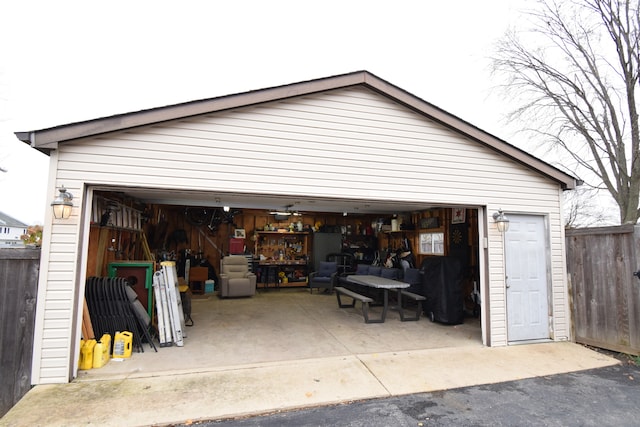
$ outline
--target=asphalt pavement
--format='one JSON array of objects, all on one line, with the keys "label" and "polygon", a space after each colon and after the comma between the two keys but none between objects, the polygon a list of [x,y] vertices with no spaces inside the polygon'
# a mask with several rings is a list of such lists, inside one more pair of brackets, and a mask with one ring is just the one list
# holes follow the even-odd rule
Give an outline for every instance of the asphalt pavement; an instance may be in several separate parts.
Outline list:
[{"label": "asphalt pavement", "polygon": [[275,412],[268,415],[183,424],[179,426],[214,426],[237,427],[262,426],[294,427],[313,426],[410,426],[414,427],[445,426],[640,426],[640,367],[624,360],[622,364],[583,371],[539,377],[521,380],[459,388],[433,392],[366,400],[285,412]]}]

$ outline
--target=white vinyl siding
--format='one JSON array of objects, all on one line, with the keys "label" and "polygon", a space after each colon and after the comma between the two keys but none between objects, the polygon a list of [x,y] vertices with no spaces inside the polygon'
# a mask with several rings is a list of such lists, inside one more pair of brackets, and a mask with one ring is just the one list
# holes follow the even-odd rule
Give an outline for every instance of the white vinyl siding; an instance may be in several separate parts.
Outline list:
[{"label": "white vinyl siding", "polygon": [[[467,203],[484,202],[483,192],[489,187],[508,193],[510,198],[518,196],[517,186],[526,189],[525,199],[531,199],[530,189],[538,184],[531,181],[531,172],[482,147],[467,140],[376,94],[363,90],[350,90],[201,117],[188,119],[65,145],[60,159],[58,180],[77,180],[156,186],[167,179],[174,187],[267,193],[318,195],[333,194],[346,197],[367,198],[388,198],[424,200],[425,193],[443,202],[457,203],[460,197],[470,198]],[[288,117],[299,108],[309,115],[312,105],[324,113],[312,113],[317,122],[310,119],[301,123]],[[355,110],[355,100],[367,103],[364,114]],[[542,204],[548,195],[537,187]],[[343,109],[327,109],[327,104],[335,108],[336,104],[344,104]],[[370,110],[375,110],[378,116],[372,117]],[[503,186],[507,176],[510,186]]]},{"label": "white vinyl siding", "polygon": [[459,134],[371,90],[363,88],[349,88],[194,117],[63,143],[58,147],[55,177],[56,185],[64,184],[74,195],[74,216],[67,222],[54,222],[46,277],[43,321],[45,333],[39,355],[41,369],[35,376],[37,382],[66,382],[70,365],[69,354],[60,355],[61,340],[72,340],[72,314],[80,307],[73,291],[78,275],[77,255],[83,192],[88,185],[106,185],[255,193],[278,195],[408,201],[431,204],[487,207],[488,242],[490,337],[490,345],[506,345],[506,317],[501,236],[490,217],[497,210],[547,215],[550,224],[552,293],[555,337],[561,339],[568,336],[567,292],[564,271],[559,185],[493,150]]}]

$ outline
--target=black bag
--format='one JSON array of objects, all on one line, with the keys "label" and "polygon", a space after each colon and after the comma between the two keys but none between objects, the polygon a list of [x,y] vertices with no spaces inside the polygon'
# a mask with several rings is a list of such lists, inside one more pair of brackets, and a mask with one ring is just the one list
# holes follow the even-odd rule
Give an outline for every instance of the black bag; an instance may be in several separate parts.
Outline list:
[{"label": "black bag", "polygon": [[191,294],[189,290],[185,292],[180,292],[182,306],[185,322],[185,326],[193,326],[194,323],[191,314],[192,305],[191,304]]}]

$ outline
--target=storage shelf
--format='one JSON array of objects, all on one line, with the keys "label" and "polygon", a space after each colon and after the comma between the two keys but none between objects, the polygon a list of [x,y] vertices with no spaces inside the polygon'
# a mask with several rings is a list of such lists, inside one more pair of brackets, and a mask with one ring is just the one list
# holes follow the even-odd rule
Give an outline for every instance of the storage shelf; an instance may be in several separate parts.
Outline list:
[{"label": "storage shelf", "polygon": [[281,231],[257,231],[256,233],[259,235],[263,234],[286,235],[309,235],[309,232],[304,232],[292,231],[285,230]]},{"label": "storage shelf", "polygon": [[284,272],[288,280],[288,285],[293,286],[299,286],[303,285],[307,282],[308,270],[307,257],[308,259],[308,244],[309,232],[285,231],[256,231],[257,238],[255,244],[255,257],[260,260],[256,262],[262,270],[263,274],[261,278],[262,284],[266,281],[281,280],[281,278],[265,277],[270,267],[275,267],[278,273]]}]

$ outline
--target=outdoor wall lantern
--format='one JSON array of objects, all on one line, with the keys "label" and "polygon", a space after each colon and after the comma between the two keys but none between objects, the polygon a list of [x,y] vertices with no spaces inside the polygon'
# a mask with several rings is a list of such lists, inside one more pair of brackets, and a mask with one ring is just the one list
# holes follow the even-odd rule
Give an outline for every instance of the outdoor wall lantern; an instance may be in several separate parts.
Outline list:
[{"label": "outdoor wall lantern", "polygon": [[499,211],[493,214],[493,218],[499,231],[504,234],[509,228],[509,219],[505,216],[503,211],[500,208]]},{"label": "outdoor wall lantern", "polygon": [[73,195],[67,191],[64,185],[58,189],[59,193],[55,200],[51,204],[53,210],[53,214],[55,219],[67,219],[70,217],[73,205],[72,201]]}]

